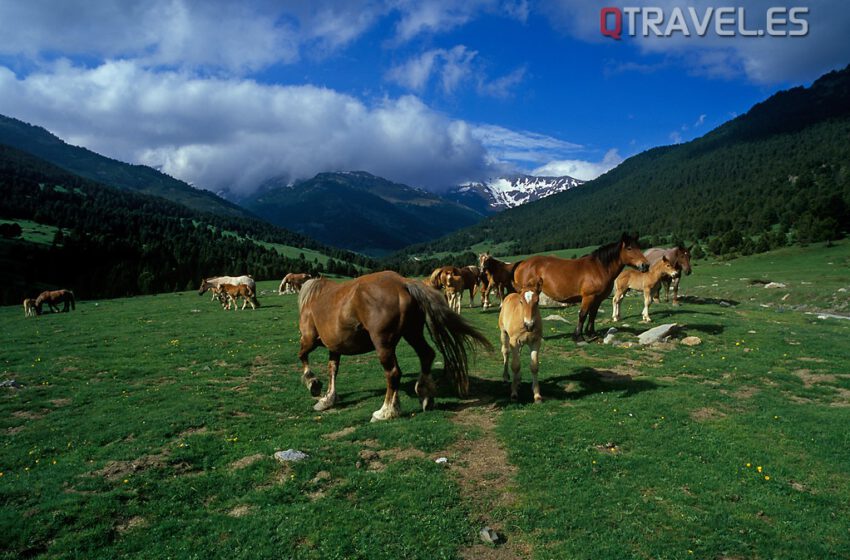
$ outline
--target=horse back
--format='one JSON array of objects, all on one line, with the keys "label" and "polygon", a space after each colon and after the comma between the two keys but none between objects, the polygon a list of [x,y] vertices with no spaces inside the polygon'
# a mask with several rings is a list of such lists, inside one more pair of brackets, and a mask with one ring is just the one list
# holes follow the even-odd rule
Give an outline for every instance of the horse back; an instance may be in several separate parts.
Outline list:
[{"label": "horse back", "polygon": [[551,256],[533,256],[521,263],[514,272],[514,284],[518,287],[533,285],[538,279],[543,279],[543,293],[557,301],[570,303],[580,301],[584,295],[604,290],[606,285],[611,283],[604,276],[601,267],[596,265],[588,256],[577,259],[567,259]]}]

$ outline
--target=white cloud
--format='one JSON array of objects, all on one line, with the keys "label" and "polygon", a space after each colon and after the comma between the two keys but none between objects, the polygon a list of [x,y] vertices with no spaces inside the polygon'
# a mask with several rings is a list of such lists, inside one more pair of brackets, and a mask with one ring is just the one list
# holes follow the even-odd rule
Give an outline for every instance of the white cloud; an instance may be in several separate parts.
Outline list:
[{"label": "white cloud", "polygon": [[368,0],[356,0],[340,3],[329,0],[247,3],[216,0],[197,2],[186,0],[150,0],[146,2],[111,2],[92,0],[34,0],[25,2],[0,2],[0,54],[23,56],[39,64],[48,53],[60,52],[65,56],[87,56],[101,59],[132,58],[147,66],[162,66],[176,68],[202,68],[239,74],[255,71],[276,63],[292,63],[299,59],[306,47],[319,54],[337,49],[350,43],[371,26],[389,8]]},{"label": "white cloud", "polygon": [[597,162],[582,160],[561,160],[551,161],[544,165],[533,170],[531,174],[542,176],[561,176],[566,175],[586,181],[594,179],[619,165],[623,160],[616,149],[610,149],[605,155],[601,161]]},{"label": "white cloud", "polygon": [[475,127],[472,134],[486,147],[494,163],[506,165],[522,166],[526,164],[538,164],[555,159],[562,158],[571,153],[575,153],[582,149],[581,145],[562,140],[548,135],[527,131],[517,131],[494,125],[483,124]]},{"label": "white cloud", "polygon": [[489,174],[486,149],[467,123],[447,118],[411,96],[383,100],[370,107],[352,96],[313,86],[270,86],[243,79],[201,78],[180,71],[154,72],[130,61],[111,61],[89,70],[62,61],[48,71],[19,78],[9,71],[0,68],[0,112],[47,128],[68,141],[121,160],[161,167],[166,173],[211,190],[226,188],[244,192],[270,176],[283,176],[290,179],[308,177],[320,171],[361,169],[412,185],[440,188]]},{"label": "white cloud", "polygon": [[681,132],[679,131],[673,131],[668,135],[669,139],[672,144],[679,144],[683,142],[683,138]]},{"label": "white cloud", "polygon": [[693,126],[695,127],[693,128],[699,127],[705,123],[705,120],[707,116],[706,114],[701,114],[695,122]]}]

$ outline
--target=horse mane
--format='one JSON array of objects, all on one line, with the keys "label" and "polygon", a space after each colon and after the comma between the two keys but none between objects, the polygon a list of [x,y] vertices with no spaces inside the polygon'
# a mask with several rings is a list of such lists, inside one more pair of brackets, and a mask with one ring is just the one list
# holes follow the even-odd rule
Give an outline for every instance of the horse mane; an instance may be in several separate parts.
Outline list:
[{"label": "horse mane", "polygon": [[313,278],[308,280],[303,284],[300,293],[299,291],[298,303],[299,311],[302,309],[303,305],[307,303],[316,293],[324,281],[324,278]]},{"label": "horse mane", "polygon": [[620,252],[620,246],[622,239],[606,245],[601,246],[590,253],[590,256],[600,261],[602,264],[607,266],[619,258]]}]

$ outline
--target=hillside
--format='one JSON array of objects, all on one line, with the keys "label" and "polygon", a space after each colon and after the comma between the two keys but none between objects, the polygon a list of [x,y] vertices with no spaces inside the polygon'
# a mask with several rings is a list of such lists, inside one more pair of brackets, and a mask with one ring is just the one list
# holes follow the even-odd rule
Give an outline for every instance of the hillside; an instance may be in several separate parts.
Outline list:
[{"label": "hillside", "polygon": [[[162,198],[111,188],[77,176],[26,153],[0,145],[0,218],[5,222],[22,222],[25,230],[35,224],[54,226],[52,243],[45,243],[27,236],[0,239],[0,265],[7,275],[0,291],[0,303],[20,303],[22,298],[52,286],[70,287],[82,298],[129,295],[196,288],[200,277],[225,273],[249,273],[259,279],[280,277],[292,270],[355,273],[354,265],[367,266],[373,264],[366,258],[326,247],[304,237],[256,220],[229,218],[198,212]],[[280,246],[314,249],[335,259],[322,264],[293,256],[285,257]]]},{"label": "hillside", "polygon": [[129,164],[106,157],[84,148],[69,145],[43,128],[25,123],[16,119],[0,115],[0,143],[34,155],[74,174],[109,186],[162,197],[198,211],[233,217],[249,217],[248,213],[238,206],[219,197],[211,192],[196,188],[147,166]]},{"label": "hillside", "polygon": [[479,221],[483,217],[472,210],[445,200],[434,194],[390,181],[364,172],[320,173],[311,179],[287,185],[271,180],[262,186],[258,192],[241,202],[243,206],[271,223],[305,234],[327,244],[371,255],[380,255],[395,251],[412,244],[424,242]]},{"label": "hillside", "polygon": [[606,174],[575,189],[512,209],[434,242],[406,250],[395,262],[413,255],[446,251],[463,252],[476,243],[512,243],[512,253],[529,253],[606,243],[622,231],[634,231],[669,242],[678,239],[712,241],[711,251],[721,253],[761,251],[789,240],[805,242],[838,238],[850,229],[850,67],[821,77],[809,88],[799,87],[779,93],[700,138],[684,144],[652,149],[633,157]]}]

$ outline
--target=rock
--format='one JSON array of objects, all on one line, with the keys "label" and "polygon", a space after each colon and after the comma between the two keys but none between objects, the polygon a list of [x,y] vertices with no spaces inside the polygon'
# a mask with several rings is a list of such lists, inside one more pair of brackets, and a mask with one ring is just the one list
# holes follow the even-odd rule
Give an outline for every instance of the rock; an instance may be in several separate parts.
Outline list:
[{"label": "rock", "polygon": [[613,344],[615,341],[615,336],[618,331],[615,327],[611,327],[607,332],[603,340],[603,344]]},{"label": "rock", "polygon": [[440,457],[435,460],[435,463],[440,464],[447,464],[448,460],[446,457]]},{"label": "rock", "polygon": [[561,316],[553,314],[552,314],[543,318],[544,321],[558,321],[567,322],[569,321],[565,318]]},{"label": "rock", "polygon": [[284,451],[278,451],[274,453],[274,458],[281,462],[295,462],[303,460],[309,457],[306,453],[293,449],[289,449]]},{"label": "rock", "polygon": [[665,324],[655,327],[644,332],[639,335],[639,343],[642,345],[646,345],[661,341],[672,334],[673,332],[679,325],[675,323]]},{"label": "rock", "polygon": [[479,535],[482,541],[489,544],[495,545],[499,544],[502,540],[498,533],[487,525],[479,531]]},{"label": "rock", "polygon": [[576,342],[576,346],[587,346],[588,344],[588,342],[584,340],[583,340]]},{"label": "rock", "polygon": [[567,304],[555,301],[544,293],[541,293],[539,299],[539,305],[545,307],[565,307],[569,304]]},{"label": "rock", "polygon": [[733,305],[729,302],[728,302],[721,300],[719,303],[720,306],[725,307],[730,307]]},{"label": "rock", "polygon": [[12,380],[5,380],[1,382],[0,383],[0,387],[5,388],[9,388],[20,389],[22,386],[14,379],[10,379]]},{"label": "rock", "polygon": [[766,289],[775,289],[784,288],[787,286],[783,283],[777,282],[770,282],[764,285],[765,290]]},{"label": "rock", "polygon": [[681,339],[681,344],[688,346],[694,346],[698,345],[702,342],[700,338],[696,336],[689,336]]}]

